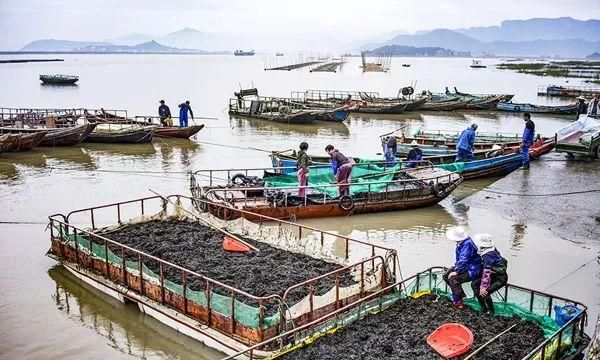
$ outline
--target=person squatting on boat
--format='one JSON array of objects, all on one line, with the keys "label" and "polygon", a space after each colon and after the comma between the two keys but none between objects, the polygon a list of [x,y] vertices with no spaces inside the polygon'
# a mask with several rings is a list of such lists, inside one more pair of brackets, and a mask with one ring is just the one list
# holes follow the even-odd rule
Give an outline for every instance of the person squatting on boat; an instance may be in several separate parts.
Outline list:
[{"label": "person squatting on boat", "polygon": [[473,281],[479,278],[482,270],[482,261],[481,257],[478,253],[478,249],[469,235],[467,229],[461,226],[458,226],[447,229],[446,236],[448,240],[456,242],[455,255],[455,264],[444,274],[443,278],[450,288],[452,292],[452,301],[457,308],[463,308],[462,299],[466,296],[461,284]]},{"label": "person squatting on boat", "polygon": [[164,100],[159,100],[160,105],[158,109],[158,114],[160,118],[160,122],[162,126],[172,126],[172,124],[170,108],[166,105]]},{"label": "person squatting on boat", "polygon": [[388,137],[384,145],[384,149],[385,165],[384,167],[393,167],[396,163],[397,145],[397,141],[396,137],[392,135]]},{"label": "person squatting on boat", "polygon": [[331,159],[331,164],[334,176],[338,185],[339,196],[342,197],[350,194],[350,185],[352,168],[355,163],[353,159],[345,156],[331,145],[326,145],[325,151],[330,155]]},{"label": "person squatting on boat", "polygon": [[189,101],[184,102],[186,103],[179,104],[180,111],[179,112],[179,123],[180,127],[187,127],[188,125],[188,112],[191,117],[192,121],[194,116]]},{"label": "person squatting on boat", "polygon": [[418,167],[421,163],[423,159],[423,155],[422,150],[418,148],[418,144],[416,140],[411,140],[413,141],[409,144],[411,145],[411,149],[408,154],[407,159],[406,167],[411,168]]},{"label": "person squatting on boat", "polygon": [[507,268],[507,261],[496,248],[494,243],[490,234],[483,233],[473,235],[473,242],[477,248],[477,252],[482,261],[482,271],[481,276],[472,281],[471,285],[473,292],[477,299],[483,312],[491,314],[494,314],[494,305],[491,295],[506,285],[508,281]]},{"label": "person squatting on boat", "polygon": [[520,153],[523,158],[523,162],[522,169],[529,169],[530,165],[530,161],[529,150],[533,144],[535,136],[535,125],[533,121],[531,121],[531,115],[527,112],[523,114],[523,118],[525,122],[525,127],[523,133],[523,137],[522,144],[520,149]]},{"label": "person squatting on boat", "polygon": [[298,192],[298,196],[302,197],[306,197],[306,188],[305,188],[308,184],[308,178],[310,161],[308,156],[306,152],[308,149],[308,143],[302,142],[299,146],[299,151],[297,155],[297,162],[296,167],[298,184],[299,188]]},{"label": "person squatting on boat", "polygon": [[473,123],[470,127],[462,131],[460,135],[457,140],[457,153],[456,162],[462,161],[463,162],[474,161],[473,150],[475,141],[476,131],[478,127],[477,123]]}]

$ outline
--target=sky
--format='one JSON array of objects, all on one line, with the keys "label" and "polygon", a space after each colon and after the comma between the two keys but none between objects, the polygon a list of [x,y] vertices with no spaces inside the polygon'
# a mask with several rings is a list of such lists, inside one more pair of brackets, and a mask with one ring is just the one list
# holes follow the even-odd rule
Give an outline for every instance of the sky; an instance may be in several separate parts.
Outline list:
[{"label": "sky", "polygon": [[500,1],[476,0],[250,0],[13,0],[0,0],[0,49],[18,49],[33,40],[50,38],[66,40],[107,40],[135,33],[157,36],[189,27],[206,32],[229,33],[254,33],[276,32],[282,35],[294,33],[334,33],[359,38],[400,30],[411,32],[428,29],[499,25],[503,20],[539,17],[571,17],[582,20],[600,18],[600,0],[504,0]]}]

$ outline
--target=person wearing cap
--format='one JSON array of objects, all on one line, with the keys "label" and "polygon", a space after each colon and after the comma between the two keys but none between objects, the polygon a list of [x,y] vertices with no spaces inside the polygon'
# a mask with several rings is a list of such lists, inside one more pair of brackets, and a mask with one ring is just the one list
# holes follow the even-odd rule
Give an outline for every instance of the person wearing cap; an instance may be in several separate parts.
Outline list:
[{"label": "person wearing cap", "polygon": [[507,284],[508,280],[507,269],[507,260],[501,256],[500,252],[496,248],[490,234],[477,234],[473,236],[473,242],[477,248],[477,252],[482,260],[482,269],[481,277],[476,278],[471,284],[473,292],[477,299],[483,312],[491,314],[494,314],[494,306],[491,294],[500,289]]},{"label": "person wearing cap", "polygon": [[166,105],[164,100],[159,100],[160,105],[158,109],[158,114],[160,118],[160,122],[162,126],[168,126],[168,121],[171,117],[171,115],[170,108]]},{"label": "person wearing cap", "polygon": [[463,283],[470,282],[480,277],[482,266],[482,261],[477,248],[468,233],[467,229],[461,226],[457,226],[447,230],[446,235],[449,240],[456,242],[455,255],[455,264],[444,274],[443,278],[450,288],[452,292],[452,301],[458,309],[463,307],[462,299],[466,296],[462,287]]},{"label": "person wearing cap", "polygon": [[384,147],[385,166],[383,167],[392,167],[396,164],[397,144],[397,140],[395,136],[394,135],[390,135],[385,142]]},{"label": "person wearing cap", "polygon": [[525,169],[529,169],[530,165],[529,149],[532,145],[534,141],[535,135],[535,125],[533,121],[531,121],[531,117],[530,113],[526,112],[523,115],[523,119],[525,123],[525,127],[523,133],[522,144],[520,148],[520,153],[523,159],[522,168]]},{"label": "person wearing cap", "polygon": [[473,152],[476,134],[475,133],[478,127],[477,123],[473,123],[470,127],[462,131],[457,140],[457,153],[456,162],[465,162],[474,160]]},{"label": "person wearing cap", "polygon": [[588,107],[585,101],[586,100],[585,97],[581,96],[578,98],[577,109],[577,117],[578,119],[581,114],[587,114]]},{"label": "person wearing cap", "polygon": [[188,125],[188,111],[193,121],[194,116],[189,101],[184,102],[186,103],[179,104],[180,111],[179,112],[179,121],[180,127],[187,127]]},{"label": "person wearing cap", "polygon": [[411,149],[408,154],[406,167],[411,168],[418,167],[423,159],[423,155],[422,150],[418,148],[418,144],[416,140],[411,140],[413,141],[409,144],[411,145]]},{"label": "person wearing cap", "polygon": [[352,168],[355,163],[353,159],[345,156],[331,145],[326,145],[325,151],[329,154],[331,158],[331,162],[332,170],[338,186],[339,195],[340,197],[350,195],[350,188],[351,176]]}]

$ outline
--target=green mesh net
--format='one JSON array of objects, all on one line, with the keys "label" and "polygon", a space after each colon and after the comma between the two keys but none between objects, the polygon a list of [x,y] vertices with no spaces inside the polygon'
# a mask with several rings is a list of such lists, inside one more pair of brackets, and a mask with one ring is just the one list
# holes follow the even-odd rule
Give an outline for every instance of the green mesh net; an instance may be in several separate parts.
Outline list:
[{"label": "green mesh net", "polygon": [[[383,190],[386,186],[385,182],[392,181],[395,172],[400,169],[400,165],[384,168],[379,165],[366,162],[354,165],[352,171],[350,193],[355,194],[365,192],[378,192]],[[332,169],[327,167],[310,168],[308,179],[308,186],[324,186],[313,189],[334,198],[338,195],[338,191]],[[264,179],[267,186],[280,187],[298,187],[297,172],[284,174],[270,177]]]},{"label": "green mesh net", "polygon": [[[235,299],[234,310],[236,322],[250,328],[258,328],[259,324],[259,308]],[[77,239],[78,249],[88,254],[93,258],[104,261],[106,258],[106,254],[104,245],[91,242],[85,237],[78,234]],[[211,310],[219,313],[227,317],[231,318],[231,304],[232,298],[211,291],[210,296],[210,300]],[[196,291],[186,286],[186,297],[188,301],[191,301],[203,307],[207,305],[206,291]],[[181,296],[183,295],[183,286],[164,278],[163,283],[165,288]],[[144,280],[152,280],[156,283],[160,283],[160,276],[158,275],[142,263],[142,269]],[[267,328],[278,324],[280,316],[279,311],[271,315],[264,317],[263,328]],[[70,247],[75,248],[75,238],[73,234],[66,234],[61,228],[54,226],[55,229]],[[122,266],[122,258],[108,249],[108,259],[109,263],[119,267]],[[130,261],[126,260],[127,271],[135,275],[139,275],[139,265],[137,261]]]},{"label": "green mesh net", "polygon": [[436,168],[445,170],[461,174],[465,166],[465,162],[453,162],[455,163],[441,164],[435,166]]}]

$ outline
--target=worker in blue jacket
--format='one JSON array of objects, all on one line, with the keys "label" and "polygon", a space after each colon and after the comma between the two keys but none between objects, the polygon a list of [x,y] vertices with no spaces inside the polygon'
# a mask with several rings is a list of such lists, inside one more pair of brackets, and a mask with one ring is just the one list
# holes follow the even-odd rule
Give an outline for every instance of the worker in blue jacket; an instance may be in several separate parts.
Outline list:
[{"label": "worker in blue jacket", "polygon": [[523,162],[522,167],[524,169],[529,169],[530,165],[529,149],[532,145],[534,141],[535,135],[535,125],[533,121],[531,121],[531,115],[527,112],[523,114],[523,118],[525,122],[525,127],[523,133],[523,137],[522,144],[520,149],[520,153],[523,158]]},{"label": "worker in blue jacket", "polygon": [[390,135],[385,142],[384,147],[384,151],[385,163],[384,167],[392,167],[396,164],[397,144],[397,140],[395,136],[394,135]]},{"label": "worker in blue jacket", "polygon": [[455,255],[455,264],[444,274],[443,278],[450,288],[452,292],[452,298],[453,302],[458,309],[463,307],[462,299],[466,296],[462,287],[462,283],[467,283],[479,278],[482,270],[482,260],[479,254],[476,246],[465,228],[461,226],[457,226],[447,230],[446,235],[449,240],[456,242]]},{"label": "worker in blue jacket", "polygon": [[476,134],[475,133],[479,125],[473,123],[470,127],[464,130],[460,135],[457,140],[457,153],[456,162],[465,162],[474,160],[473,152]]},{"label": "worker in blue jacket", "polygon": [[194,116],[189,101],[186,101],[186,102],[179,105],[180,110],[179,115],[179,119],[180,127],[187,127],[188,125],[188,111],[193,121]]},{"label": "worker in blue jacket", "polygon": [[475,296],[477,299],[483,312],[491,314],[495,313],[493,301],[491,295],[506,285],[508,281],[507,268],[508,261],[504,258],[496,248],[490,234],[477,234],[473,236],[473,242],[477,248],[482,260],[482,272],[480,277],[472,281],[471,285]]}]

